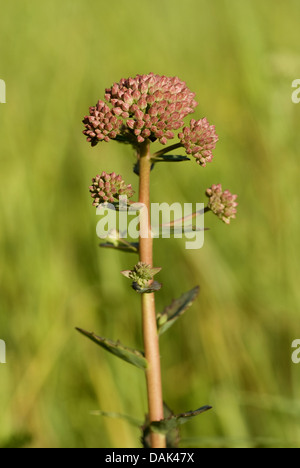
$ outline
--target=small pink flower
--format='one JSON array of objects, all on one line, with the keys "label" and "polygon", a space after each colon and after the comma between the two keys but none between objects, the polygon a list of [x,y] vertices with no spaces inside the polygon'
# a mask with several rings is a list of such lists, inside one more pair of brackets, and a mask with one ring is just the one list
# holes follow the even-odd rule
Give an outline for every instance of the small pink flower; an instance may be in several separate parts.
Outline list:
[{"label": "small pink flower", "polygon": [[211,162],[213,157],[212,150],[214,150],[218,140],[218,136],[215,131],[215,125],[210,125],[206,118],[202,118],[204,119],[196,120],[192,119],[189,127],[184,127],[182,131],[178,135],[178,136],[186,150],[186,153],[195,157],[199,165],[205,167],[207,162]]},{"label": "small pink flower", "polygon": [[228,189],[223,192],[221,184],[214,185],[213,185],[205,191],[208,198],[209,196],[208,208],[221,219],[227,224],[229,224],[231,219],[235,218],[237,212],[236,208],[238,205],[235,200],[237,199],[237,195],[232,195]]}]

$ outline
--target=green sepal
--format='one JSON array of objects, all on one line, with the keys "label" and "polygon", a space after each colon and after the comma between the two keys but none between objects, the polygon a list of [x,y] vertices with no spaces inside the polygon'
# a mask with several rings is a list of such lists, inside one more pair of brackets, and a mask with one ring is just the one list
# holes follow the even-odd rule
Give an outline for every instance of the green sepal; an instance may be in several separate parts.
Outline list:
[{"label": "green sepal", "polygon": [[197,297],[200,289],[198,285],[196,287],[189,291],[183,294],[180,298],[173,300],[171,304],[165,308],[163,312],[157,316],[157,324],[158,334],[161,335],[177,321],[179,317],[183,315],[183,314],[193,303]]},{"label": "green sepal", "polygon": [[76,330],[100,346],[107,351],[111,353],[125,361],[132,364],[141,369],[145,370],[148,364],[143,352],[130,348],[126,347],[119,342],[112,341],[106,338],[100,337],[91,332],[88,332],[82,329],[76,327]]}]

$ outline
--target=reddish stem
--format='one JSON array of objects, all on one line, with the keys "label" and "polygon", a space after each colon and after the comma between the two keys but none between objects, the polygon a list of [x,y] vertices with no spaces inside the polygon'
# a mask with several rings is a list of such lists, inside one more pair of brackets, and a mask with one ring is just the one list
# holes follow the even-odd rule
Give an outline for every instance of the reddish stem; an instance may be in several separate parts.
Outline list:
[{"label": "reddish stem", "polygon": [[[148,401],[149,415],[150,422],[163,420],[164,419],[160,361],[159,345],[156,321],[155,304],[155,300],[154,293],[144,293],[142,296],[142,309],[143,335],[145,355],[148,363],[148,367],[146,371],[146,377]],[[150,145],[149,140],[139,146],[139,171],[140,175],[139,196],[139,202],[146,206],[140,211],[140,232],[139,247],[140,261],[153,266],[153,240],[151,235],[150,216],[150,180],[151,162]],[[151,432],[151,448],[166,448],[166,440],[165,436],[157,433]]]}]

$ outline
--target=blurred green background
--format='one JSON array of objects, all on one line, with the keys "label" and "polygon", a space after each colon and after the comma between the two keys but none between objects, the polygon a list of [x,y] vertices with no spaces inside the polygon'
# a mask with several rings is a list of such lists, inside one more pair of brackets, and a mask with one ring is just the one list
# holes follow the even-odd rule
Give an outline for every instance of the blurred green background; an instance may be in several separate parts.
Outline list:
[{"label": "blurred green background", "polygon": [[59,447],[139,447],[139,431],[125,422],[90,415],[91,410],[117,411],[142,419],[147,410],[144,377],[141,371],[106,353],[73,330],[76,325],[136,348],[141,347],[140,299],[119,272],[133,266],[136,257],[98,248],[95,213],[88,191],[91,178],[101,170],[118,172],[137,189],[138,178],[132,173],[133,150],[113,142],[92,148],[85,142],[81,120],[109,86],[121,78],[149,72],[181,77],[194,92],[199,103],[194,118],[207,117],[220,134],[213,162],[204,169],[193,163],[161,164],[152,172],[152,201],[204,202],[204,190],[213,183],[221,183],[239,196],[238,218],[228,226],[208,214],[204,249],[186,251],[183,239],[155,241],[155,265],[164,267],[160,277],[164,287],[156,296],[159,311],[182,293],[199,284],[202,290],[195,305],[161,340],[164,398],[177,414],[209,403],[213,409],[182,427],[183,447],[247,447],[300,446],[300,367],[291,362],[291,342],[300,336],[299,296],[299,236],[298,203],[299,165],[298,158],[300,105],[291,103],[292,81],[300,76],[299,29],[300,3],[296,0],[188,0],[114,1],[53,0],[45,3],[35,0],[16,0],[0,4],[0,76],[7,84],[7,104],[0,104],[0,247],[0,337],[7,345],[7,364],[0,364],[0,446]]}]

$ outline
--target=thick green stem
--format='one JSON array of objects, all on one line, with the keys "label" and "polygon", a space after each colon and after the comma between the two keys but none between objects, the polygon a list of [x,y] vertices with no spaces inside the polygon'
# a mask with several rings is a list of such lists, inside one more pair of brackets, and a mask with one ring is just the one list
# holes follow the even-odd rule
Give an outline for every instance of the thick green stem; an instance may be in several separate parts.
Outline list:
[{"label": "thick green stem", "polygon": [[[144,293],[142,296],[142,311],[143,333],[145,356],[148,362],[148,367],[146,371],[146,377],[148,401],[149,415],[150,422],[162,420],[164,418],[160,362],[159,345],[156,321],[155,304],[155,300],[154,293]],[[140,145],[139,154],[139,171],[140,175],[139,196],[139,202],[146,206],[140,211],[140,234],[139,245],[140,261],[153,266],[153,240],[151,235],[150,214],[150,176],[151,166],[150,143],[146,141],[144,144]],[[151,432],[151,448],[166,448],[166,439],[163,435]]]}]

